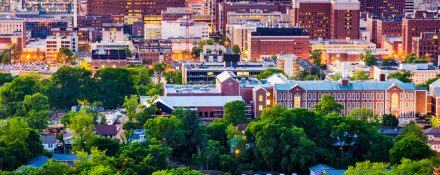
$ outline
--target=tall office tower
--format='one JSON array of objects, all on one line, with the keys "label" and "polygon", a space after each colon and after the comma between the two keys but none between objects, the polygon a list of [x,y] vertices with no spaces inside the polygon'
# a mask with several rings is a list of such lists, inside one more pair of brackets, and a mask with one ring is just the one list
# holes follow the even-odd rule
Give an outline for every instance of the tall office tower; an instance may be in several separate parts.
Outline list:
[{"label": "tall office tower", "polygon": [[169,0],[165,1],[159,0],[89,0],[87,6],[88,4],[88,14],[95,15],[112,15],[141,16],[156,15],[160,15],[162,11],[166,10],[168,6],[169,7],[185,7],[185,0]]},{"label": "tall office tower", "polygon": [[405,16],[412,15],[414,13],[415,7],[415,0],[405,0]]},{"label": "tall office tower", "polygon": [[355,0],[293,0],[293,24],[301,27],[310,32],[310,38],[315,39],[319,38],[330,39],[344,39],[348,38],[353,39],[357,39],[360,37],[359,30],[360,24],[359,20],[360,16],[360,7],[359,1]]},{"label": "tall office tower", "polygon": [[381,17],[386,18],[394,16],[400,16],[404,15],[405,9],[405,1],[408,1],[406,0],[359,0],[361,5],[361,11],[364,12],[368,12],[372,14],[373,15]]}]

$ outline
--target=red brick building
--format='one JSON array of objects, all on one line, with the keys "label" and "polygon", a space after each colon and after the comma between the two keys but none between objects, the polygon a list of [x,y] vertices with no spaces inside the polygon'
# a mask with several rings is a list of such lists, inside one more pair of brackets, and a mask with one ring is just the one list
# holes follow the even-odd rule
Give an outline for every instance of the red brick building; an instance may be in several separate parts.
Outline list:
[{"label": "red brick building", "polygon": [[250,59],[259,60],[263,58],[268,58],[274,55],[282,53],[289,54],[294,54],[299,57],[304,59],[308,58],[309,54],[309,33],[301,28],[257,28],[255,32],[252,32],[248,38],[248,43],[249,55],[248,55]]},{"label": "red brick building", "polygon": [[408,54],[413,53],[412,47],[413,41],[413,37],[420,37],[422,32],[433,32],[439,29],[440,29],[440,18],[404,18],[402,22],[402,34],[403,50],[403,54]]},{"label": "red brick building", "polygon": [[360,36],[359,28],[360,26],[360,17],[359,2],[351,0],[336,1],[334,0],[293,0],[293,6],[292,21],[294,25],[300,26],[310,32],[310,37],[313,39],[321,38],[326,39],[347,39],[345,38],[358,39]]},{"label": "red brick building", "polygon": [[425,32],[421,33],[420,37],[413,37],[412,46],[412,53],[416,53],[417,57],[424,56],[428,58],[430,58],[437,59],[440,53],[440,44],[439,40],[440,32],[436,31],[437,32]]},{"label": "red brick building", "polygon": [[[340,112],[344,115],[348,113],[351,109],[364,107],[372,109],[374,113],[379,115],[391,113],[399,117],[400,122],[406,123],[414,119],[416,114],[425,114],[432,110],[427,108],[427,90],[418,90],[414,84],[410,83],[404,83],[398,80],[378,81],[351,81],[346,80],[338,81],[301,81],[289,80],[281,74],[274,74],[264,81],[253,80],[247,81],[238,81],[233,73],[224,72],[217,76],[215,88],[213,85],[179,85],[182,87],[176,88],[177,85],[165,85],[165,96],[179,96],[182,98],[195,96],[203,96],[198,99],[206,99],[205,103],[209,104],[212,100],[237,96],[241,96],[241,98],[248,106],[248,110],[256,117],[260,115],[263,110],[276,104],[279,104],[288,108],[301,108],[312,109],[313,105],[320,102],[322,96],[326,94],[332,95],[338,103],[342,104],[345,108]],[[210,117],[221,117],[220,113],[215,113],[216,108],[210,108],[211,111],[200,111],[202,108],[196,107],[194,108],[201,112],[201,117],[206,117],[205,112]],[[212,111],[214,115],[209,115]],[[188,101],[192,101],[188,98]]]},{"label": "red brick building", "polygon": [[376,44],[378,48],[383,48],[383,43],[385,35],[386,36],[390,37],[401,36],[402,34],[402,19],[400,18],[384,19],[383,18],[379,19],[368,18],[368,24],[367,22],[368,27],[367,27],[371,33],[370,37],[370,41]]},{"label": "red brick building", "polygon": [[155,62],[159,62],[162,61],[167,63],[170,64],[172,63],[172,44],[170,40],[140,40],[140,41],[136,46],[138,49],[139,58],[145,62],[150,64]]}]

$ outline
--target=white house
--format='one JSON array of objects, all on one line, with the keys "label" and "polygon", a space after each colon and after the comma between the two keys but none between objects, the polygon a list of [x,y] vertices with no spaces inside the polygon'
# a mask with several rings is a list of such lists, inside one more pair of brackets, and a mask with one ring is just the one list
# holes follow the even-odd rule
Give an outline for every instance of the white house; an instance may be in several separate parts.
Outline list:
[{"label": "white house", "polygon": [[40,139],[42,142],[42,144],[45,150],[49,151],[53,151],[57,146],[57,142],[56,135],[54,134],[51,134],[47,135],[40,135]]}]

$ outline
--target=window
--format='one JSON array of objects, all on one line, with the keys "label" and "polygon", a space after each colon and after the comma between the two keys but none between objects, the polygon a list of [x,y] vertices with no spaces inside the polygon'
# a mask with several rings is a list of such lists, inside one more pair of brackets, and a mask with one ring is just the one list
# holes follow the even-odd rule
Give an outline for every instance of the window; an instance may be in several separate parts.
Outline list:
[{"label": "window", "polygon": [[393,93],[391,99],[391,105],[393,108],[397,108],[398,106],[398,94],[397,93]]},{"label": "window", "polygon": [[263,96],[261,95],[259,95],[258,99],[261,103],[263,100]]},{"label": "window", "polygon": [[295,108],[299,108],[300,107],[301,99],[299,95],[295,95],[294,100],[294,106]]},{"label": "window", "polygon": [[349,92],[347,95],[347,100],[351,100],[351,94]]},{"label": "window", "polygon": [[259,111],[262,111],[263,109],[263,105],[259,105],[258,107]]}]

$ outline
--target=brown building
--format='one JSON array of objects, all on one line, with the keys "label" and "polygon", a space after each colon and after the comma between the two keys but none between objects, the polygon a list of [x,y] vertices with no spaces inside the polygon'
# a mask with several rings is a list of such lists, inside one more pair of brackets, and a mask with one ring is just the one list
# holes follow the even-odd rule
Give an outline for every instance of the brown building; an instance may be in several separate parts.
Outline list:
[{"label": "brown building", "polygon": [[376,44],[378,48],[383,48],[384,37],[388,36],[389,37],[394,37],[401,36],[402,34],[402,19],[400,18],[380,18],[372,17],[370,16],[367,20],[367,29],[370,33],[370,41]]},{"label": "brown building", "polygon": [[156,15],[160,15],[162,11],[166,10],[169,7],[185,7],[185,0],[169,0],[165,1],[157,0],[89,0],[87,4],[88,15],[106,15],[137,16]]},{"label": "brown building", "polygon": [[439,38],[440,34],[439,30],[435,32],[423,32],[420,37],[413,37],[412,44],[412,53],[416,53],[417,57],[424,56],[428,58],[430,58],[437,59],[439,55],[440,51]]},{"label": "brown building", "polygon": [[138,47],[139,54],[139,58],[145,62],[148,63],[152,63],[156,62],[163,61],[169,64],[173,63],[172,62],[172,44],[170,40],[141,40],[139,44],[135,45]]},{"label": "brown building", "polygon": [[328,39],[344,39],[348,38],[355,39],[359,39],[360,35],[360,20],[359,22],[360,17],[359,2],[355,0],[345,0],[341,1],[331,0],[293,0],[293,24],[302,27],[310,32],[310,37],[313,39],[321,38]]},{"label": "brown building", "polygon": [[104,15],[100,16],[96,15],[88,15],[84,16],[78,16],[78,27],[81,28],[93,28],[97,31],[101,31],[102,29],[102,25],[105,23],[113,23],[112,17],[109,15]]},{"label": "brown building", "polygon": [[255,32],[252,32],[248,38],[249,48],[249,58],[255,60],[260,60],[263,58],[269,58],[273,55],[282,53],[287,54],[294,54],[299,57],[304,59],[308,58],[309,54],[309,33],[305,30],[301,28],[257,28]]},{"label": "brown building", "polygon": [[360,2],[360,8],[362,12],[367,12],[375,16],[389,18],[387,17],[399,16],[403,16],[405,11],[405,0],[359,0]]},{"label": "brown building", "polygon": [[420,37],[422,32],[433,32],[439,29],[440,29],[440,18],[404,18],[402,22],[402,36],[403,50],[403,54],[409,54],[413,52],[412,48],[413,38],[414,37]]}]

